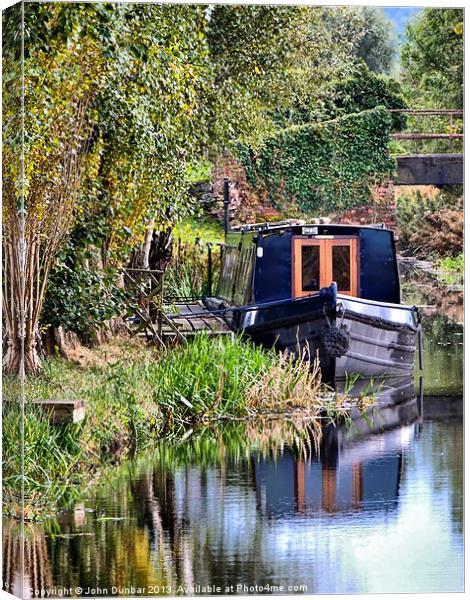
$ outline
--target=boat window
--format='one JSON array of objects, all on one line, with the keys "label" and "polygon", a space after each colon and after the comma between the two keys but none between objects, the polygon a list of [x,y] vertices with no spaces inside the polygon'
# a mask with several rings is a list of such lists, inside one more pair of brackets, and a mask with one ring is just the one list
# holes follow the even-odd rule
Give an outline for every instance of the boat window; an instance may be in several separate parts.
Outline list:
[{"label": "boat window", "polygon": [[316,291],[320,289],[320,246],[304,245],[302,248],[302,291],[306,292],[309,291]]},{"label": "boat window", "polygon": [[350,252],[350,246],[349,245],[335,245],[332,249],[332,255],[333,269],[332,280],[337,282],[338,290],[351,290],[351,275]]},{"label": "boat window", "polygon": [[334,280],[337,284],[338,292],[346,295],[357,296],[358,290],[358,241],[356,237],[350,236],[335,236],[311,238],[300,237],[294,237],[293,244],[293,297],[297,297],[310,294],[330,285]]}]

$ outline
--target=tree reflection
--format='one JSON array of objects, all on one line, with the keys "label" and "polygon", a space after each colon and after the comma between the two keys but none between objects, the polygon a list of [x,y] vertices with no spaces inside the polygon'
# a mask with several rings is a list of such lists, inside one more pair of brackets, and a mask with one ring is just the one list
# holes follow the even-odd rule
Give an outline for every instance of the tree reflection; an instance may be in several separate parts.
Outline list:
[{"label": "tree reflection", "polygon": [[[111,590],[113,586],[117,595],[144,595],[177,593],[178,586],[214,585],[229,586],[235,582],[282,582],[293,584],[306,580],[312,592],[316,590],[329,552],[321,544],[332,544],[331,531],[341,522],[341,531],[348,532],[350,527],[366,527],[379,532],[386,521],[388,529],[399,517],[400,492],[405,484],[412,486],[417,473],[426,473],[434,489],[451,495],[451,518],[460,533],[462,492],[461,453],[458,423],[440,429],[433,421],[416,438],[417,424],[407,423],[382,433],[376,423],[373,434],[367,434],[364,423],[354,428],[337,427],[327,430],[319,450],[314,445],[308,423],[275,421],[236,423],[194,431],[181,443],[162,444],[148,455],[124,465],[107,484],[97,488],[86,504],[59,516],[58,529],[36,530],[29,542],[28,586],[88,586]],[[3,577],[9,587],[18,575],[10,558]],[[7,535],[4,555],[11,558],[15,550]],[[402,415],[406,401],[396,408]]]},{"label": "tree reflection", "polygon": [[3,525],[2,554],[3,558],[3,589],[9,593],[22,597],[40,596],[42,590],[46,590],[52,588],[52,576],[49,555],[47,550],[45,533],[43,527],[28,522],[22,526],[19,522],[4,520]]}]

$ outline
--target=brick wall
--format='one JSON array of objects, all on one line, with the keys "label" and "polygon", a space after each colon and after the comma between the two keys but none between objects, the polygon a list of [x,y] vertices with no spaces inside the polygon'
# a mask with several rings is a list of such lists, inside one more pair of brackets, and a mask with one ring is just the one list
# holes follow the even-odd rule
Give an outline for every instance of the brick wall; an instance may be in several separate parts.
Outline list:
[{"label": "brick wall", "polygon": [[[230,210],[232,223],[237,224],[277,220],[283,218],[302,218],[309,221],[308,216],[300,215],[297,205],[283,207],[282,213],[271,206],[267,198],[251,188],[247,182],[244,170],[238,161],[230,153],[225,153],[217,162],[212,171],[212,183],[204,184],[198,194],[203,208],[223,222],[223,183],[226,176],[230,181]],[[396,229],[396,214],[395,187],[391,181],[385,184],[374,186],[372,193],[372,201],[370,205],[362,206],[330,215],[311,215],[311,218],[328,217],[332,223],[357,224],[365,224],[384,223],[387,228]]]},{"label": "brick wall", "polygon": [[397,224],[396,219],[395,187],[391,181],[385,185],[375,186],[372,191],[372,201],[370,205],[357,207],[343,212],[330,215],[332,222],[347,224],[367,224],[384,223],[385,227],[391,229],[395,229]]}]

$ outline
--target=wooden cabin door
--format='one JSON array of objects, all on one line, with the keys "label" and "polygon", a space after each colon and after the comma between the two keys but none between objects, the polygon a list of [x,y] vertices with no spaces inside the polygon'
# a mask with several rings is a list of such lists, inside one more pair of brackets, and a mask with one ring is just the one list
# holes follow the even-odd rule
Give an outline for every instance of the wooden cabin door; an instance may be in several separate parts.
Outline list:
[{"label": "wooden cabin door", "polygon": [[298,297],[308,295],[330,285],[334,280],[337,284],[338,292],[346,295],[357,296],[358,290],[357,245],[357,238],[345,236],[336,236],[334,237],[309,239],[296,237],[293,241],[293,297]]}]

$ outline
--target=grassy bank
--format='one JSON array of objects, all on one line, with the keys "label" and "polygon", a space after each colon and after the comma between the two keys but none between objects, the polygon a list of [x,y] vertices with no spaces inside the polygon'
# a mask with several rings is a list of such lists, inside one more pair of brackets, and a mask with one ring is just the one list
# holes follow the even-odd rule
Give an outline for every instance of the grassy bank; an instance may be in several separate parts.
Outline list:
[{"label": "grassy bank", "polygon": [[[123,343],[118,357],[103,347],[99,364],[89,364],[85,368],[58,357],[46,361],[41,376],[26,380],[26,400],[37,398],[85,399],[86,419],[80,424],[52,425],[41,408],[27,401],[25,419],[25,491],[30,518],[58,505],[67,505],[75,500],[80,486],[100,474],[104,468],[140,451],[168,436],[175,438],[185,436],[192,428],[217,421],[302,414],[314,419],[316,436],[321,434],[318,416],[327,415],[333,419],[345,419],[351,400],[326,390],[321,385],[318,370],[309,370],[307,365],[255,346],[240,339],[221,338],[213,341],[202,335],[186,346],[166,351]],[[3,416],[4,498],[8,511],[17,513],[21,465],[19,447],[21,420],[19,408],[13,403],[5,403]]]},{"label": "grassy bank", "polygon": [[[176,225],[173,232],[174,240],[172,259],[165,273],[164,284],[164,294],[167,299],[201,297],[209,294],[208,283],[208,243],[219,243],[224,241],[224,232],[223,227],[217,220],[212,217],[206,215],[200,219],[188,218]],[[212,253],[212,293],[216,289],[218,277],[220,270],[220,250],[214,246]]]},{"label": "grassy bank", "polygon": [[464,275],[464,254],[462,252],[455,256],[440,257],[435,263],[435,266],[438,272],[438,276],[441,281],[447,285],[453,286],[458,285],[463,285]]},{"label": "grassy bank", "polygon": [[224,242],[224,231],[223,226],[219,221],[207,214],[197,217],[189,217],[177,223],[174,228],[173,234],[174,240],[180,240],[184,243],[193,243],[198,240],[203,244],[210,242]]}]

